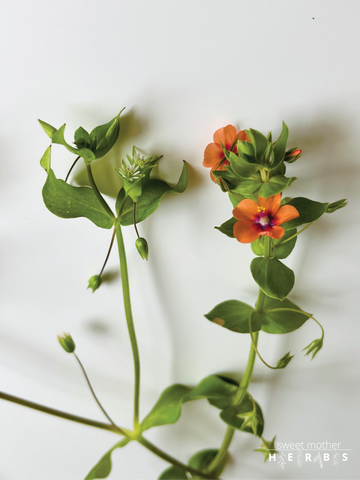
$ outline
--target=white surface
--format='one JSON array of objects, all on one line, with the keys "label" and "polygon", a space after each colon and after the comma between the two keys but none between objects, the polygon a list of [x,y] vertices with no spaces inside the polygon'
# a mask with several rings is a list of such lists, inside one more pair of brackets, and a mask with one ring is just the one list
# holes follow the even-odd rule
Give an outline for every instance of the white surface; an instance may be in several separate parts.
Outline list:
[{"label": "white surface", "polygon": [[[251,391],[262,406],[266,420],[265,438],[277,435],[277,442],[341,442],[341,448],[354,449],[339,467],[287,464],[283,471],[274,463],[263,464],[262,455],[252,451],[260,442],[250,435],[238,433],[231,448],[233,460],[222,477],[226,479],[357,479],[359,358],[358,353],[358,237],[360,94],[358,1],[164,1],[15,1],[4,3],[0,20],[1,54],[1,257],[0,390],[81,415],[103,420],[73,359],[62,352],[55,339],[58,331],[71,331],[100,399],[119,424],[131,426],[133,373],[131,354],[122,307],[119,278],[93,294],[86,289],[87,279],[101,268],[111,235],[85,219],[63,220],[51,215],[42,204],[41,191],[45,176],[38,162],[49,142],[35,119],[40,118],[58,127],[66,121],[68,141],[79,124],[88,130],[112,118],[125,105],[120,142],[104,164],[112,165],[135,144],[147,153],[164,153],[158,176],[175,183],[184,158],[190,165],[189,189],[182,195],[166,197],[155,214],[139,226],[150,245],[150,261],[144,263],[133,249],[134,233],[131,228],[125,230],[134,314],[142,361],[141,413],[145,415],[165,387],[176,382],[195,384],[210,373],[237,372],[245,366],[250,338],[219,329],[201,316],[220,302],[234,297],[254,304],[257,290],[249,272],[252,251],[212,229],[232,216],[230,201],[209,179],[209,171],[201,166],[204,149],[215,130],[228,124],[278,134],[284,119],[290,128],[289,146],[303,147],[303,158],[287,170],[299,179],[287,192],[325,202],[348,197],[349,207],[323,218],[303,234],[287,264],[295,269],[296,285],[290,297],[321,320],[326,330],[325,348],[312,363],[300,350],[319,334],[316,325],[309,322],[299,331],[283,337],[261,335],[260,346],[265,358],[274,363],[288,349],[297,356],[285,371],[273,372],[257,363]],[[0,480],[81,479],[117,439],[114,435],[51,417],[0,401]],[[187,404],[177,425],[151,430],[147,436],[184,462],[199,449],[219,446],[225,429],[214,410],[203,401]],[[114,452],[112,479],[155,479],[167,464],[133,444]],[[74,157],[56,145],[53,164],[58,177],[64,177]],[[101,174],[103,164],[95,165],[99,181],[108,194],[115,189]],[[107,271],[118,271],[115,250]]]}]

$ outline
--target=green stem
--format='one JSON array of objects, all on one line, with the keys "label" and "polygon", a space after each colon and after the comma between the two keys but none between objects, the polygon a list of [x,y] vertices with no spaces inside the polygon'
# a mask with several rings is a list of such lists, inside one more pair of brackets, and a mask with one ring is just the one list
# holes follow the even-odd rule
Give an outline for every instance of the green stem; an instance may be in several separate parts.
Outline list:
[{"label": "green stem", "polygon": [[82,363],[78,357],[75,353],[73,353],[76,359],[79,364],[84,375],[90,390],[96,402],[106,417],[117,431],[121,434],[125,436],[127,435],[124,430],[120,428],[116,425],[103,407],[99,400],[98,399],[93,389],[87,374],[84,367]]},{"label": "green stem", "polygon": [[116,231],[116,227],[114,227],[113,233],[110,244],[107,254],[107,255],[104,262],[101,270],[99,274],[99,276],[100,278],[104,270],[110,255],[113,245],[113,244],[115,237]]},{"label": "green stem", "polygon": [[116,235],[118,246],[120,265],[120,270],[122,285],[125,312],[126,320],[132,348],[134,363],[135,382],[134,389],[134,429],[137,430],[139,426],[139,407],[140,385],[140,361],[138,347],[132,313],[130,297],[129,281],[128,274],[126,256],[124,243],[120,224],[116,224]]},{"label": "green stem", "polygon": [[119,430],[112,425],[111,424],[107,424],[71,414],[55,409],[38,404],[3,392],[0,392],[0,399],[2,399],[45,413],[65,419],[82,424],[110,431],[115,433],[119,433]]},{"label": "green stem", "polygon": [[311,225],[315,222],[312,222],[308,224],[295,234],[283,241],[277,244],[276,246],[279,247],[284,244],[291,240],[297,236],[305,230]]},{"label": "green stem", "polygon": [[181,468],[185,471],[188,472],[194,476],[197,476],[202,478],[211,479],[214,477],[209,473],[203,472],[199,470],[193,468],[183,463],[166,453],[141,436],[137,438],[138,442],[153,453],[159,457],[172,464]]},{"label": "green stem", "polygon": [[[254,368],[255,363],[256,355],[253,344],[251,344],[250,349],[248,361],[245,372],[243,376],[237,391],[234,397],[234,405],[240,405],[245,395],[251,380]],[[223,459],[227,452],[230,445],[235,432],[235,428],[228,426],[221,446],[217,454],[209,465],[206,471],[208,471],[210,474],[214,472]],[[259,332],[254,333],[255,347],[258,340]]]},{"label": "green stem", "polygon": [[115,216],[111,209],[101,194],[97,187],[92,173],[91,164],[86,164],[86,167],[89,181],[90,185],[94,192],[96,196],[107,213],[112,220],[114,223],[115,221]]}]

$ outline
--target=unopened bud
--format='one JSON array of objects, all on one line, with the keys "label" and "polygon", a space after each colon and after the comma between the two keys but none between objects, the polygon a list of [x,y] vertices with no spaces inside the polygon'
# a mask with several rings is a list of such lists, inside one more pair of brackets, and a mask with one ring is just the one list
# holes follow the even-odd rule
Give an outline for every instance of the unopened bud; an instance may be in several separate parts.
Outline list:
[{"label": "unopened bud", "polygon": [[63,334],[57,336],[59,342],[63,349],[68,353],[74,353],[76,346],[74,341],[69,333],[61,333]]},{"label": "unopened bud", "polygon": [[136,239],[135,244],[136,247],[142,259],[148,260],[149,249],[148,248],[148,244],[145,238],[140,237]]},{"label": "unopened bud", "polygon": [[293,163],[301,156],[302,152],[302,150],[295,148],[288,150],[285,155],[284,161],[288,162],[289,163]]},{"label": "unopened bud", "polygon": [[276,367],[279,369],[285,368],[289,363],[292,360],[293,356],[289,354],[291,353],[289,352],[287,352],[277,363]]},{"label": "unopened bud", "polygon": [[38,120],[41,126],[47,135],[52,139],[53,134],[58,130],[49,124],[39,119],[40,120]]},{"label": "unopened bud", "polygon": [[93,275],[89,280],[89,284],[87,288],[91,288],[93,292],[99,288],[102,282],[102,280],[100,276],[98,275]]},{"label": "unopened bud", "polygon": [[347,205],[347,201],[346,199],[342,199],[328,205],[328,206],[326,209],[326,213],[332,213],[341,208],[345,207]]}]

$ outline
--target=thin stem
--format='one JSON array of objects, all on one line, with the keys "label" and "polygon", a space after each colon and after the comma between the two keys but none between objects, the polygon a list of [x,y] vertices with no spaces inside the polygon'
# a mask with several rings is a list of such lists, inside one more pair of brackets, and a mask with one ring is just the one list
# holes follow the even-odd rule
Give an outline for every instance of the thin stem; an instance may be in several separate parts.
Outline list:
[{"label": "thin stem", "polygon": [[119,433],[118,427],[117,429],[111,424],[107,424],[75,415],[71,414],[55,409],[38,404],[3,392],[0,392],[0,398],[32,409],[68,420],[82,424],[114,432],[115,433]]},{"label": "thin stem", "polygon": [[90,390],[95,400],[102,411],[106,417],[117,431],[123,435],[127,435],[124,430],[120,428],[116,425],[108,414],[105,410],[100,402],[97,397],[93,389],[91,384],[84,367],[83,366],[80,360],[77,355],[73,353],[81,368],[86,380]]},{"label": "thin stem", "polygon": [[291,240],[297,236],[305,230],[311,225],[315,222],[312,222],[308,224],[295,234],[285,240],[281,242],[276,245],[278,247],[286,243]]},{"label": "thin stem", "polygon": [[91,164],[86,164],[86,167],[89,181],[90,185],[98,199],[107,213],[114,222],[115,220],[115,216],[111,209],[101,194],[97,187],[92,173]]},{"label": "thin stem", "polygon": [[310,318],[316,322],[319,326],[320,327],[322,332],[322,337],[321,337],[323,340],[325,332],[323,328],[319,321],[314,318],[311,314],[300,309],[299,310],[295,309],[287,308],[276,308],[278,309],[273,309],[267,310],[267,312],[286,311],[291,311],[293,312],[302,314]]},{"label": "thin stem", "polygon": [[[251,380],[254,368],[255,363],[256,355],[254,348],[254,344],[252,342],[250,349],[248,361],[245,372],[243,376],[237,391],[234,397],[234,405],[240,405],[245,395]],[[214,472],[223,459],[227,452],[230,445],[235,432],[235,428],[228,426],[221,446],[218,452],[208,467],[207,470],[210,474]],[[254,335],[255,349],[258,341],[259,332],[256,332]]]},{"label": "thin stem", "polygon": [[134,202],[133,205],[133,222],[138,239],[140,236],[137,228],[136,221],[136,202]]},{"label": "thin stem", "polygon": [[78,156],[73,163],[69,170],[65,179],[65,181],[66,183],[68,179],[70,174],[77,162],[77,161],[82,157]]},{"label": "thin stem", "polygon": [[101,270],[99,274],[99,278],[101,276],[104,270],[110,255],[113,245],[116,233],[116,227],[114,227],[113,233],[110,244],[107,255],[105,259],[104,263]]},{"label": "thin stem", "polygon": [[193,468],[181,462],[160,449],[153,444],[141,436],[137,438],[138,442],[153,453],[168,462],[183,469],[184,471],[188,472],[194,476],[197,476],[202,478],[211,479],[214,477],[210,474]]},{"label": "thin stem", "polygon": [[140,361],[138,347],[132,313],[130,297],[130,293],[128,273],[127,266],[125,248],[120,224],[117,224],[116,229],[116,235],[117,239],[120,263],[120,270],[122,285],[124,304],[125,313],[128,330],[133,353],[135,381],[134,390],[134,429],[137,430],[139,426],[139,408],[140,386]]},{"label": "thin stem", "polygon": [[254,311],[250,313],[249,320],[249,327],[250,335],[254,351],[255,351],[259,358],[268,368],[273,369],[279,369],[279,367],[274,367],[268,364],[262,357],[259,352],[257,348],[257,342],[255,342],[255,336],[257,332],[254,335],[253,333],[251,324],[252,322],[252,316],[254,312]]}]

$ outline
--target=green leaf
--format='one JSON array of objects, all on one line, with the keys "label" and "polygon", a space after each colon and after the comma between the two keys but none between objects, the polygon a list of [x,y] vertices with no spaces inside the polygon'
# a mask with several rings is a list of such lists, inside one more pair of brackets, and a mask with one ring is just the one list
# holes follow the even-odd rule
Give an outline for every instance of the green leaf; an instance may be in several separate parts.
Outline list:
[{"label": "green leaf", "polygon": [[263,313],[254,312],[253,317],[254,318],[261,322],[261,329],[265,332],[271,334],[283,334],[293,332],[302,326],[310,317],[304,313],[296,304],[287,299],[280,301],[266,296],[264,300]]},{"label": "green leaf", "polygon": [[229,159],[231,169],[233,170],[236,175],[243,177],[250,177],[259,169],[259,165],[254,165],[245,160],[244,157],[240,157],[235,154],[236,153],[230,152],[229,151],[228,157],[228,161]]},{"label": "green leaf", "polygon": [[40,161],[40,164],[48,174],[51,167],[51,144],[46,150],[42,157]]},{"label": "green leaf", "polygon": [[79,127],[75,132],[74,137],[74,142],[77,146],[78,148],[87,147],[91,147],[91,139],[89,134],[83,127]]},{"label": "green leaf", "polygon": [[185,471],[181,468],[177,466],[173,466],[168,468],[164,471],[162,473],[158,478],[158,480],[181,480],[185,479],[188,480],[188,477]]},{"label": "green leaf", "polygon": [[128,439],[124,439],[113,446],[99,461],[90,471],[85,478],[85,480],[89,480],[100,479],[106,478],[110,474],[112,467],[111,455],[114,450],[118,448],[121,448],[126,445],[130,441]]},{"label": "green leaf", "polygon": [[254,279],[264,293],[269,296],[277,299],[282,300],[287,296],[294,286],[295,279],[293,271],[277,259],[275,258],[255,258],[252,262],[250,268]]},{"label": "green leaf", "polygon": [[44,202],[49,211],[55,215],[62,218],[71,218],[84,217],[89,219],[96,225],[102,228],[109,229],[113,226],[113,222],[102,206],[91,188],[87,187],[75,187],[68,184],[62,180],[57,179],[52,169],[50,169],[45,183],[42,192]]},{"label": "green leaf", "polygon": [[263,184],[261,180],[262,179],[257,179],[251,178],[247,179],[248,178],[241,179],[243,178],[239,179],[238,183],[236,187],[231,190],[235,192],[236,193],[242,195],[253,194],[257,192]]},{"label": "green leaf", "polygon": [[181,414],[181,408],[183,403],[206,398],[210,403],[218,408],[222,408],[228,406],[231,402],[232,397],[237,390],[237,386],[232,383],[225,378],[217,375],[211,375],[201,381],[198,386],[191,388],[181,384],[175,384],[165,389],[151,411],[141,423],[141,430],[142,432],[152,427],[175,423],[179,418]]},{"label": "green leaf", "polygon": [[73,147],[65,141],[64,135],[65,127],[67,125],[63,124],[57,131],[53,133],[52,138],[52,143],[59,144],[63,145],[64,146],[71,152],[78,156],[82,157],[88,161],[95,159],[95,155],[94,154],[90,149],[86,148],[80,148],[80,149]]},{"label": "green leaf", "polygon": [[237,220],[236,218],[232,217],[232,218],[225,222],[219,227],[215,227],[215,229],[219,230],[222,233],[226,235],[231,238],[235,238],[233,232],[233,228]]},{"label": "green leaf", "polygon": [[264,420],[261,408],[258,403],[254,401],[247,391],[240,405],[231,405],[220,412],[220,416],[227,424],[236,429],[253,434],[257,436],[261,437],[264,427]]},{"label": "green leaf", "polygon": [[274,167],[279,165],[283,160],[285,155],[286,150],[286,146],[288,138],[289,132],[287,125],[283,121],[282,127],[282,131],[278,139],[277,140],[273,145],[274,157],[274,161],[273,165]]},{"label": "green leaf", "polygon": [[[208,314],[204,315],[211,322],[238,333],[249,333],[249,320],[250,314],[255,310],[250,306],[237,300],[228,300],[219,304],[211,310]],[[261,323],[258,321],[252,321],[252,331],[255,332],[261,330]]]},{"label": "green leaf", "polygon": [[261,188],[258,191],[258,195],[263,198],[267,198],[283,191],[288,188],[291,183],[297,179],[296,177],[287,178],[279,175],[280,176],[274,176],[270,178],[268,182],[262,184]]},{"label": "green leaf", "polygon": [[[230,192],[229,191],[228,195],[231,202],[234,208],[244,199],[248,198],[249,197],[240,194],[236,194],[236,196]],[[257,200],[256,194],[253,199],[255,198],[255,203]]]},{"label": "green leaf", "polygon": [[266,137],[260,132],[256,130],[252,129],[248,130],[246,130],[246,132],[249,136],[251,140],[251,144],[253,145],[254,149],[255,156],[257,163],[262,164],[265,151],[268,145],[268,141]]},{"label": "green leaf", "polygon": [[[289,230],[285,230],[284,236],[279,239],[273,239],[274,250],[274,254],[276,258],[281,259],[285,258],[290,255],[295,245],[297,240],[297,236],[282,245],[280,244],[297,233],[297,228],[290,228]],[[256,255],[260,256],[264,256],[264,236],[260,236],[258,239],[251,243],[252,250]]]},{"label": "green leaf", "polygon": [[[216,456],[219,450],[217,449],[206,449],[198,452],[191,457],[188,463],[192,467],[198,470],[203,471],[208,467]],[[229,456],[227,452],[219,464],[213,472],[214,478],[218,478],[222,472],[225,466]]]},{"label": "green leaf", "polygon": [[[148,188],[144,191],[136,204],[136,222],[139,223],[145,219],[157,209],[164,195],[171,192],[176,193],[181,193],[185,191],[187,184],[188,175],[186,162],[184,162],[183,168],[178,183],[173,187],[169,186],[166,182],[159,180],[151,179]],[[134,203],[131,198],[127,197],[121,213],[121,225],[127,226],[133,224],[133,207]],[[121,204],[125,197],[124,190],[121,189],[116,203],[118,212]]]},{"label": "green leaf", "polygon": [[119,114],[107,123],[103,125],[98,126],[90,132],[90,137],[95,147],[94,150],[95,157],[94,158],[98,159],[102,157],[108,153],[115,143],[117,141],[120,129],[120,115],[124,109],[122,109]]},{"label": "green leaf", "polygon": [[125,191],[126,194],[130,197],[132,201],[136,203],[138,201],[142,194],[142,178],[138,178],[140,179],[134,181],[130,181],[126,179],[123,179],[123,187]]},{"label": "green leaf", "polygon": [[52,135],[56,132],[56,128],[55,128],[49,124],[39,119],[40,120],[38,120],[41,126],[47,135],[52,139]]},{"label": "green leaf", "polygon": [[297,197],[288,201],[286,204],[294,206],[299,212],[299,217],[296,218],[284,224],[288,227],[297,227],[303,224],[313,222],[319,218],[325,213],[329,203],[322,203],[318,202],[302,197]]}]

